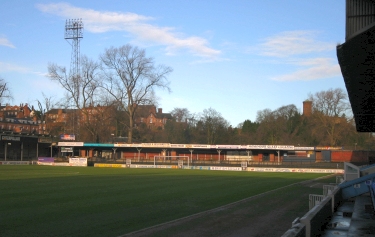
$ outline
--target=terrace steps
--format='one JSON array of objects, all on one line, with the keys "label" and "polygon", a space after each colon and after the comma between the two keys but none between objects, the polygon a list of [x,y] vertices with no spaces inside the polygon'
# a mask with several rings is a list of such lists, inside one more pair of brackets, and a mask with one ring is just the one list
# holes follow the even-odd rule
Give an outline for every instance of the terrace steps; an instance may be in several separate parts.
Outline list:
[{"label": "terrace steps", "polygon": [[375,236],[375,217],[372,202],[369,193],[352,198],[345,201],[338,207],[336,211],[327,225],[322,237],[353,236],[362,236],[364,237]]}]

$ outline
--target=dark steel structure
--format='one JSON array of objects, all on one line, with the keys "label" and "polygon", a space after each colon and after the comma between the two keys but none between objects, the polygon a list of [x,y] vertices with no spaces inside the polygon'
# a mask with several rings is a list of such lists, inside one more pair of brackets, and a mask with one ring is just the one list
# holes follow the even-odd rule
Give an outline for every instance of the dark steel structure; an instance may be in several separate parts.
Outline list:
[{"label": "dark steel structure", "polygon": [[72,40],[71,47],[72,45],[71,59],[70,76],[73,77],[79,77],[80,73],[80,41],[83,37],[83,24],[82,19],[68,19],[70,20],[66,20],[65,31],[65,39],[68,40]]},{"label": "dark steel structure", "polygon": [[348,94],[354,115],[357,132],[375,132],[375,47],[375,0],[346,0],[346,42],[337,46],[337,55]]}]

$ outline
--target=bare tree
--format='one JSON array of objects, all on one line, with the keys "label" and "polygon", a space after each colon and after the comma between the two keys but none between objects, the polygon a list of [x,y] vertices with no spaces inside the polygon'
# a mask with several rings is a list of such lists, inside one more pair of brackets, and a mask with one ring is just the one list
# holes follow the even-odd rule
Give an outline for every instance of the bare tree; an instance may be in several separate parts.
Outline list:
[{"label": "bare tree", "polygon": [[257,131],[257,142],[260,143],[279,144],[281,141],[281,130],[277,123],[277,116],[276,112],[271,110],[272,109],[266,109],[258,111],[257,110],[256,122],[259,123],[259,127]]},{"label": "bare tree", "polygon": [[42,121],[46,121],[45,114],[47,112],[54,107],[55,104],[51,97],[47,97],[44,93],[42,93],[43,99],[43,101],[41,101],[37,100],[39,111],[39,117],[41,120]]},{"label": "bare tree", "polygon": [[84,108],[94,103],[95,99],[95,93],[99,85],[99,79],[98,74],[99,64],[91,60],[84,56],[81,60],[81,64],[82,74],[77,76],[77,75],[72,76],[68,75],[65,67],[61,67],[55,64],[49,64],[48,69],[50,79],[57,82],[65,89],[66,93],[66,99],[70,102],[72,102],[74,107],[78,109]]},{"label": "bare tree", "polygon": [[103,64],[103,71],[107,80],[103,87],[119,104],[129,117],[128,132],[128,143],[132,142],[133,131],[135,116],[138,105],[151,104],[154,100],[154,88],[161,88],[169,90],[170,92],[169,83],[166,78],[168,74],[172,72],[172,68],[162,65],[156,66],[153,58],[146,57],[145,50],[139,49],[128,44],[118,48],[112,47],[108,49],[100,57]]},{"label": "bare tree", "polygon": [[207,139],[207,143],[210,144],[214,144],[218,141],[219,135],[225,131],[226,131],[229,126],[229,123],[224,119],[220,113],[215,110],[211,108],[207,109],[204,109],[200,119],[202,122],[203,126],[203,130],[204,128]]},{"label": "bare tree", "polygon": [[283,106],[274,111],[277,117],[276,119],[278,125],[283,132],[282,141],[282,142],[287,143],[299,142],[295,140],[295,139],[300,127],[301,127],[301,116],[297,108],[294,104],[289,104],[291,105]]},{"label": "bare tree", "polygon": [[[97,98],[96,91],[97,93],[100,84],[99,75],[99,65],[98,63],[83,56],[81,59],[81,75],[68,75],[65,67],[62,67],[55,64],[49,64],[48,69],[49,74],[49,78],[53,81],[55,81],[62,86],[65,91],[66,107],[74,109],[81,114],[73,114],[74,117],[79,118],[83,115],[83,118],[81,118],[82,125],[89,131],[94,138],[97,136],[96,131],[94,127],[90,125],[90,109],[83,109],[85,108],[92,107],[96,103],[98,103]],[[79,130],[74,129],[75,131]]]},{"label": "bare tree", "polygon": [[175,122],[187,122],[189,118],[190,119],[192,115],[191,114],[187,108],[174,108],[171,112],[172,117],[177,121]]},{"label": "bare tree", "polygon": [[344,90],[340,88],[335,88],[337,89],[330,89],[326,91],[324,91],[318,92],[313,95],[309,94],[309,100],[314,102],[313,103],[313,109],[314,111],[318,111],[324,115],[333,117],[336,116],[340,116],[344,114],[348,115],[348,112],[350,112],[350,105],[347,99],[347,95],[344,91]]},{"label": "bare tree", "polygon": [[0,103],[4,102],[2,101],[5,100],[11,100],[13,99],[9,85],[4,79],[0,77]]},{"label": "bare tree", "polygon": [[309,100],[313,102],[313,111],[312,118],[313,124],[316,129],[312,130],[314,136],[320,136],[319,141],[327,143],[331,146],[336,146],[344,134],[344,131],[348,122],[347,114],[351,114],[350,109],[349,103],[347,99],[347,94],[340,88],[335,89],[330,89],[326,91],[322,91],[309,96]]},{"label": "bare tree", "polygon": [[265,122],[273,118],[273,114],[272,110],[267,108],[268,109],[265,109],[257,111],[256,120],[257,123],[260,123]]}]

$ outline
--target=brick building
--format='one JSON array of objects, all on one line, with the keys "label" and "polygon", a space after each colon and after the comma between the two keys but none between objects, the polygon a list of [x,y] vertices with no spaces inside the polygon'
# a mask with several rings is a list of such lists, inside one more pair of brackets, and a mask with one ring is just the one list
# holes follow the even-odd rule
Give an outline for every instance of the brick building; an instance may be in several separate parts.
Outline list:
[{"label": "brick building", "polygon": [[149,129],[155,129],[159,128],[164,129],[165,124],[168,120],[172,119],[172,115],[169,113],[164,113],[162,112],[162,108],[158,108],[156,112],[156,107],[153,105],[139,105],[137,109],[136,114],[135,125],[138,127],[141,123],[145,123]]},{"label": "brick building", "polygon": [[12,106],[8,104],[4,106],[0,104],[0,129],[2,132],[6,132],[24,134],[47,134],[45,123],[37,118],[34,108],[30,108],[27,104],[23,104]]},{"label": "brick building", "polygon": [[[56,136],[62,134],[77,134],[84,125],[89,125],[103,136],[111,136],[111,134],[116,134],[116,120],[122,120],[122,123],[128,123],[127,115],[117,111],[111,106],[102,106],[99,105],[95,106],[90,106],[81,110],[73,109],[52,109],[45,113],[46,131]],[[168,120],[173,118],[170,113],[163,113],[161,107],[157,110],[154,105],[139,105],[136,111],[134,127],[138,127],[143,123],[150,129],[164,129],[164,126]],[[82,134],[86,131],[81,131],[80,135],[81,139],[86,139]]]},{"label": "brick building", "polygon": [[[15,134],[27,136],[37,135],[38,137],[43,135],[48,136],[57,137],[63,134],[79,134],[79,130],[83,128],[85,123],[89,122],[90,126],[95,126],[96,131],[103,135],[106,134],[111,138],[111,134],[115,134],[116,128],[115,113],[114,108],[110,106],[92,106],[88,107],[83,110],[71,109],[52,109],[48,111],[38,119],[37,112],[27,104],[13,105],[0,105],[0,131],[4,134]],[[137,108],[134,126],[139,127],[141,123],[145,124],[149,129],[164,129],[166,122],[172,118],[171,113],[163,113],[162,108],[156,109],[155,105],[141,105]],[[126,115],[120,113],[120,119],[127,120]],[[86,139],[81,131],[81,139]]]},{"label": "brick building", "polygon": [[38,118],[37,114],[33,107],[30,108],[28,104],[12,105],[7,104],[5,105],[0,105],[0,159],[7,161],[8,160],[29,160],[36,159],[40,156],[48,156],[52,153],[51,142],[51,138],[46,130],[46,125],[44,121]]},{"label": "brick building", "polygon": [[52,109],[45,113],[45,118],[47,127],[47,131],[55,135],[66,134],[76,134],[83,125],[88,125],[92,127],[103,127],[112,134],[115,129],[116,128],[111,125],[114,117],[114,110],[112,106],[104,106],[99,105],[95,106],[90,106],[81,110],[75,109]]},{"label": "brick building", "polygon": [[47,111],[44,116],[46,125],[46,131],[50,134],[58,135],[67,132],[67,128],[69,125],[70,120],[74,119],[77,110],[73,109],[52,109],[48,111]]}]

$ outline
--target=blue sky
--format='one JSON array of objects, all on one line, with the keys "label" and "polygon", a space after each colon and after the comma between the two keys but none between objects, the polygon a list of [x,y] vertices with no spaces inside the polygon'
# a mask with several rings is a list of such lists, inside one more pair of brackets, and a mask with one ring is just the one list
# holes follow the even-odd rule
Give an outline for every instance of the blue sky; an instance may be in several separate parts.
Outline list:
[{"label": "blue sky", "polygon": [[219,112],[234,127],[248,118],[255,122],[257,111],[267,108],[273,110],[285,105],[294,104],[301,110],[303,101],[311,94],[332,88],[342,88],[346,92],[345,86],[336,57],[336,44],[345,42],[345,0],[285,0],[281,1],[271,0],[256,1],[252,0],[163,0],[155,1],[147,0],[38,1],[5,0],[0,2],[0,77],[9,82],[14,98],[11,104],[27,103],[36,106],[36,99],[42,100],[42,93],[56,101],[63,97],[64,93],[58,84],[49,80],[46,76],[48,63],[52,62],[70,69],[71,46],[64,38],[65,20],[70,19],[82,18],[84,26],[83,38],[80,43],[82,55],[95,59],[109,47],[119,47],[128,43],[146,49],[146,55],[154,58],[156,63],[172,67],[173,71],[168,78],[172,92],[157,91],[159,102],[158,107],[163,108],[163,112],[170,112],[175,107],[186,108],[193,113],[200,113],[205,109],[212,108]]}]

